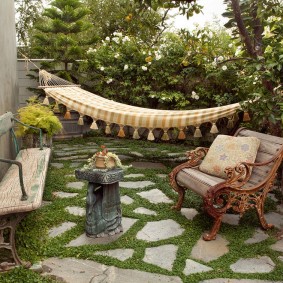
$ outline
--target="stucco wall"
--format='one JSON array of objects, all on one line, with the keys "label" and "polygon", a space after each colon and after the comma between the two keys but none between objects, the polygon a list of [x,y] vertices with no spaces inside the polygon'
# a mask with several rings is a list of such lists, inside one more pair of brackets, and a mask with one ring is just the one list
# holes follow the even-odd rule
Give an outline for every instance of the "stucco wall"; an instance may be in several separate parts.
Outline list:
[{"label": "stucco wall", "polygon": [[[15,18],[14,1],[10,0],[0,0],[0,49],[1,53],[0,60],[0,115],[1,115],[8,111],[12,111],[14,113],[18,104],[17,98],[18,96],[17,71],[16,39],[15,24]],[[10,157],[12,153],[11,148],[12,144],[8,135],[6,135],[1,137],[0,142],[0,156],[6,158]],[[0,178],[2,177],[6,168],[3,164],[0,163]]]}]

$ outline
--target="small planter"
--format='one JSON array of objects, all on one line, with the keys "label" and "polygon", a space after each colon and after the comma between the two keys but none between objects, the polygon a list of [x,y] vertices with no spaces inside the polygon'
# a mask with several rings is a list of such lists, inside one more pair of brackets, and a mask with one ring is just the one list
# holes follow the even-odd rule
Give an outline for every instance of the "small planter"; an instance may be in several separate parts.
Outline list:
[{"label": "small planter", "polygon": [[101,169],[107,168],[110,169],[116,167],[116,165],[115,161],[112,157],[102,156],[96,156],[95,159],[95,167]]}]

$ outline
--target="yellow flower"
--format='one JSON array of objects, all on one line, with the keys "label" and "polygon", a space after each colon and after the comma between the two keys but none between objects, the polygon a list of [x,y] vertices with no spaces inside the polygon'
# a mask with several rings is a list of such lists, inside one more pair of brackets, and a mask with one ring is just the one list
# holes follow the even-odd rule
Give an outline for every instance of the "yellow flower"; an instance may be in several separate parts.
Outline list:
[{"label": "yellow flower", "polygon": [[125,20],[128,22],[132,20],[133,15],[130,13],[131,14],[127,14],[129,15],[125,17]]},{"label": "yellow flower", "polygon": [[187,60],[183,60],[182,63],[182,65],[186,67],[187,65],[188,67],[189,63]]},{"label": "yellow flower", "polygon": [[151,62],[152,61],[152,57],[150,56],[149,56],[145,58],[146,63],[147,62]]}]

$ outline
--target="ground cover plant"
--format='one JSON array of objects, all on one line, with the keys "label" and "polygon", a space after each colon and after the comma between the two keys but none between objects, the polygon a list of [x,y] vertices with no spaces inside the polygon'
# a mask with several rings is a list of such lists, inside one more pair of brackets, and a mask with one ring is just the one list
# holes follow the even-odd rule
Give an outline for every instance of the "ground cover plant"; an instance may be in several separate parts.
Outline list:
[{"label": "ground cover plant", "polygon": [[[203,231],[211,227],[212,221],[202,210],[202,200],[193,193],[187,192],[184,207],[196,209],[199,213],[193,220],[189,220],[180,213],[170,209],[172,203],[152,203],[138,195],[139,191],[121,187],[121,196],[127,195],[135,201],[131,204],[122,204],[122,216],[139,220],[117,240],[107,245],[86,245],[75,247],[65,247],[69,242],[84,233],[85,216],[76,216],[69,213],[65,208],[71,206],[85,207],[86,185],[80,190],[68,188],[67,183],[77,181],[73,174],[75,169],[72,165],[73,161],[82,163],[77,168],[86,164],[86,158],[80,159],[80,155],[89,157],[104,144],[109,148],[115,148],[115,154],[126,155],[130,158],[122,162],[126,165],[136,161],[148,161],[161,162],[165,165],[164,169],[139,169],[134,167],[128,168],[126,174],[141,174],[145,176],[127,178],[127,181],[150,181],[155,184],[141,190],[148,191],[155,188],[161,189],[164,194],[175,202],[177,198],[176,193],[170,188],[167,175],[175,165],[181,162],[184,152],[192,147],[184,144],[178,145],[166,143],[156,143],[97,136],[61,142],[54,142],[53,158],[52,162],[59,162],[63,164],[63,168],[49,167],[44,197],[45,205],[38,210],[28,215],[18,228],[16,237],[18,249],[21,258],[34,263],[52,257],[86,259],[121,268],[136,269],[161,274],[178,276],[186,283],[198,282],[202,280],[222,277],[227,278],[240,278],[258,279],[278,281],[282,279],[283,264],[278,258],[280,253],[270,249],[270,245],[276,242],[276,229],[268,231],[269,238],[259,243],[248,245],[243,242],[251,237],[259,225],[255,212],[251,212],[244,215],[239,226],[223,224],[219,233],[229,241],[229,253],[209,263],[213,270],[209,272],[198,273],[187,276],[183,274],[185,262],[188,258],[193,247],[200,238]],[[155,242],[148,242],[136,239],[136,235],[148,221],[159,221],[172,218],[184,229],[182,235]],[[276,267],[271,273],[255,274],[247,274],[233,273],[229,267],[236,259],[254,257],[263,255],[269,256],[276,263]],[[172,244],[178,247],[177,256],[171,272],[162,268],[143,261],[146,248],[160,246],[158,245]],[[32,271],[19,267],[5,274],[0,274],[0,282],[39,282],[50,283],[56,282],[56,278],[44,278]],[[95,252],[110,250],[120,248],[127,248],[135,250],[133,256],[125,261],[101,255],[96,255]],[[59,236],[52,238],[48,237],[48,230],[67,221],[73,222],[77,225]],[[52,194],[59,191],[66,192],[77,192],[77,196],[71,199],[60,199]],[[157,216],[134,213],[134,208],[143,207],[156,211]],[[276,201],[268,199],[265,210],[267,212],[275,210]],[[73,157],[66,160],[61,159],[62,148]],[[162,177],[157,174],[164,174],[166,178]]]}]

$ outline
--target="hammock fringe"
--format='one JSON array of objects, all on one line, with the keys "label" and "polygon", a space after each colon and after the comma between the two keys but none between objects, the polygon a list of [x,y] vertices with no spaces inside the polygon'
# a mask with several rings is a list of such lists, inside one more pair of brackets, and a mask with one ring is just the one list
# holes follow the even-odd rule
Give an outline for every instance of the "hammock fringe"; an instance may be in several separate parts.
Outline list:
[{"label": "hammock fringe", "polygon": [[125,137],[124,128],[123,130],[123,125],[120,125],[120,128],[117,136],[123,138]]},{"label": "hammock fringe", "polygon": [[180,129],[179,130],[178,139],[181,140],[185,140],[186,138],[186,134],[185,136],[184,129],[182,128]]},{"label": "hammock fringe", "polygon": [[202,134],[200,129],[198,125],[195,130],[194,135],[195,138],[199,138],[202,137]]},{"label": "hammock fringe", "polygon": [[164,132],[161,139],[164,141],[166,141],[170,140],[169,137],[168,132],[167,134],[167,130],[164,130]]},{"label": "hammock fringe", "polygon": [[80,116],[78,120],[78,125],[79,125],[83,126],[84,124],[83,116],[81,113]]},{"label": "hammock fringe", "polygon": [[219,132],[218,127],[217,129],[216,123],[213,123],[211,128],[210,133],[215,134]]},{"label": "hammock fringe", "polygon": [[98,126],[96,121],[94,118],[93,121],[90,127],[90,129],[94,130],[98,130]]},{"label": "hammock fringe", "polygon": [[138,132],[138,128],[135,128],[134,131],[133,135],[133,139],[140,139],[139,133]]},{"label": "hammock fringe", "polygon": [[110,124],[108,122],[105,129],[105,134],[111,134]]},{"label": "hammock fringe", "polygon": [[154,135],[152,131],[153,130],[149,130],[149,134],[148,135],[147,140],[154,141],[155,139]]},{"label": "hammock fringe", "polygon": [[69,109],[68,108],[64,116],[64,119],[71,119],[71,114]]}]

